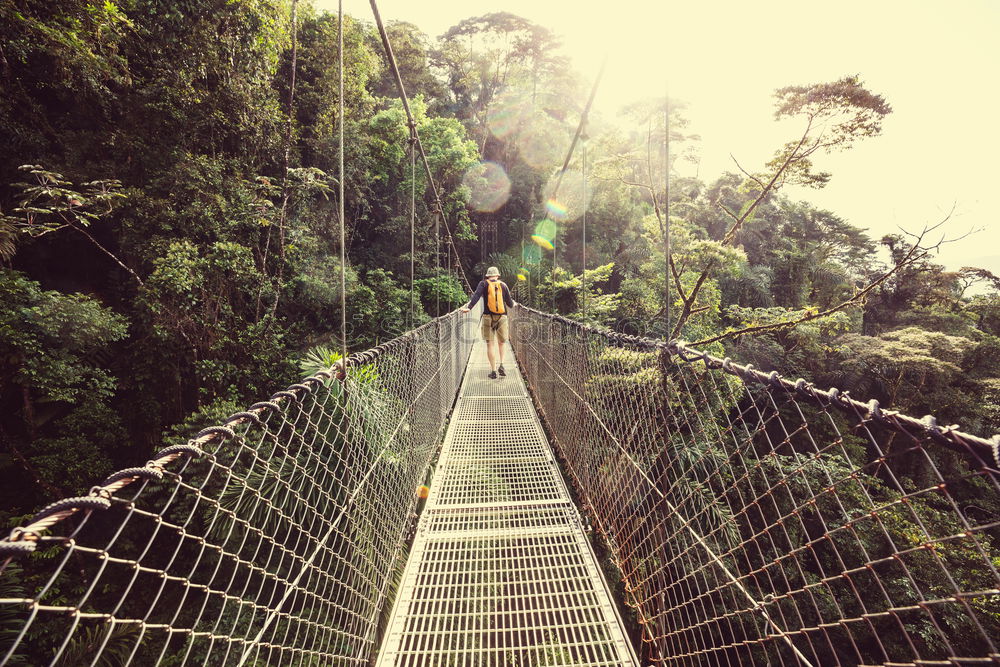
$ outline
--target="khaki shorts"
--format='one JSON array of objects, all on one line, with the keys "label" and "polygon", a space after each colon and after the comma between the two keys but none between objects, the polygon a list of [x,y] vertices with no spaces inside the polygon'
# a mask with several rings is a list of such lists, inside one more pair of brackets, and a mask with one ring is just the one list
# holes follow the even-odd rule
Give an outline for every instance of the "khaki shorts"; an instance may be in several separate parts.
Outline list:
[{"label": "khaki shorts", "polygon": [[506,342],[509,337],[509,331],[508,316],[505,314],[499,316],[487,314],[483,314],[481,321],[481,330],[483,338],[488,342],[492,341],[495,335],[499,342]]}]

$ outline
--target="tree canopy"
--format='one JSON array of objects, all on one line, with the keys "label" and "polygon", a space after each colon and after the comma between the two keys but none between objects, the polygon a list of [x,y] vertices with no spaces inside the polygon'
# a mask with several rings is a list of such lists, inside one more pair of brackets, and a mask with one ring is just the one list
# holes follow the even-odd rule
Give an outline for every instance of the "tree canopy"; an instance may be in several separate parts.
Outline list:
[{"label": "tree canopy", "polygon": [[[774,118],[797,122],[795,133],[761,166],[734,163],[733,170],[705,183],[682,168],[698,155],[681,100],[658,98],[629,104],[620,123],[597,116],[580,128],[587,92],[551,30],[505,11],[467,18],[435,38],[406,22],[387,26],[431,173],[442,195],[443,220],[455,237],[456,259],[441,240],[433,191],[409,140],[411,133],[379,36],[371,23],[347,16],[344,25],[344,113],[339,111],[337,18],[296,0],[0,1],[0,343],[0,520],[9,524],[43,503],[84,490],[100,472],[135,464],[160,446],[296,380],[302,368],[327,358],[343,333],[354,351],[376,344],[465,302],[459,266],[473,278],[491,264],[499,266],[521,302],[630,333],[689,340],[708,350],[881,401],[884,407],[922,414],[986,435],[1000,431],[1000,278],[982,268],[950,271],[934,261],[928,235],[917,230],[876,239],[837,213],[786,196],[788,184],[822,187],[835,175],[820,170],[823,155],[876,139],[892,106],[857,76],[776,90]],[[340,261],[337,183],[338,122],[346,128],[344,194],[347,264]],[[563,174],[563,158],[579,126],[583,139]],[[342,301],[347,303],[348,332],[340,331]],[[913,479],[928,472],[915,461]]]}]

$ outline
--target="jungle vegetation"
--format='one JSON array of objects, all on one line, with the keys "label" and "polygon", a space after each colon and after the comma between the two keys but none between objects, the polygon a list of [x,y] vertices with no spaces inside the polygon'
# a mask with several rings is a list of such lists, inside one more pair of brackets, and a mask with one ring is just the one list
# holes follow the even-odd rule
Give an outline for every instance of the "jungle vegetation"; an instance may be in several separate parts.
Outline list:
[{"label": "jungle vegetation", "polygon": [[[0,522],[10,527],[43,503],[82,492],[108,472],[146,460],[167,439],[183,437],[296,380],[301,360],[319,346],[335,346],[341,332],[337,196],[337,18],[294,0],[58,0],[0,0],[0,456]],[[462,21],[436,37],[409,23],[390,23],[388,29],[462,267],[471,279],[497,264],[521,302],[632,333],[682,338],[768,370],[839,388],[915,415],[929,414],[983,436],[1000,431],[1000,278],[979,267],[950,272],[935,262],[933,229],[874,238],[848,220],[785,195],[788,184],[822,187],[833,175],[818,170],[823,153],[877,138],[891,104],[856,76],[777,90],[775,115],[796,120],[801,130],[764,165],[740,165],[711,183],[680,174],[678,160],[689,159],[698,140],[688,132],[681,100],[653,99],[624,108],[624,123],[594,117],[587,128],[588,184],[584,192],[578,155],[557,193],[552,183],[578,122],[590,82],[559,55],[554,33],[517,16],[499,12]],[[359,351],[466,301],[465,286],[445,253],[436,251],[431,192],[423,172],[410,170],[407,123],[377,32],[369,21],[348,17],[345,26],[345,190],[349,345]],[[410,186],[415,197],[415,308],[410,309]],[[532,234],[552,241],[555,253],[532,242]],[[587,199],[585,265],[581,208]],[[659,147],[670,130],[670,164]],[[672,255],[663,253],[668,228]]]}]

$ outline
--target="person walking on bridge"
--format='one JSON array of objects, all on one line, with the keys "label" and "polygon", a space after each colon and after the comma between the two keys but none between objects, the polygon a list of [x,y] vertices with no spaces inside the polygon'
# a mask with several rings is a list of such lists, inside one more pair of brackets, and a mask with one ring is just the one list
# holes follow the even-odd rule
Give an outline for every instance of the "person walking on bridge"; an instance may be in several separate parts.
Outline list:
[{"label": "person walking on bridge", "polygon": [[[487,347],[487,354],[491,369],[488,378],[493,379],[506,375],[503,363],[505,343],[509,337],[508,311],[515,305],[507,285],[501,281],[498,267],[488,267],[484,279],[478,285],[469,303],[460,310],[464,313],[469,312],[482,297],[483,301],[483,314],[481,320],[481,332]],[[498,351],[494,351],[494,341]]]}]

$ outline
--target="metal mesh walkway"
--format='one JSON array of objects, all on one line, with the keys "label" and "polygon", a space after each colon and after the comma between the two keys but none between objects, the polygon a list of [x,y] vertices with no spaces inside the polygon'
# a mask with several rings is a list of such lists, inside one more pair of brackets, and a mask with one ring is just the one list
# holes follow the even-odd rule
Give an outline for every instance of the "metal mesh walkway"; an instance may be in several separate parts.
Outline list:
[{"label": "metal mesh walkway", "polygon": [[508,354],[506,379],[489,380],[484,343],[478,342],[472,354],[413,545],[379,659],[378,665],[633,665],[637,663],[581,525],[580,519],[561,477],[514,360]]}]

